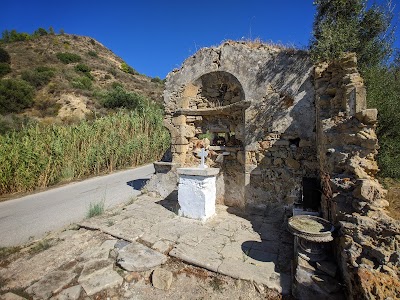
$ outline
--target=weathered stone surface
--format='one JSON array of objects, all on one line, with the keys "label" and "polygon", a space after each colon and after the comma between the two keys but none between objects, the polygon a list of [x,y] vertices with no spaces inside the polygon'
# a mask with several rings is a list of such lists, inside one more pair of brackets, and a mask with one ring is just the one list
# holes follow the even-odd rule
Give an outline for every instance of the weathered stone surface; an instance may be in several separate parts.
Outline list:
[{"label": "weathered stone surface", "polygon": [[152,276],[152,283],[155,288],[163,290],[169,290],[171,286],[173,278],[173,274],[169,271],[161,268],[157,268],[153,271]]},{"label": "weathered stone surface", "polygon": [[300,167],[301,166],[299,162],[291,158],[287,158],[285,161],[288,167],[292,168],[293,169],[298,170]]},{"label": "weathered stone surface", "polygon": [[123,282],[123,278],[115,271],[109,268],[103,268],[88,275],[84,277],[81,276],[78,281],[81,285],[85,291],[88,296],[91,296],[105,289],[120,286]]},{"label": "weathered stone surface", "polygon": [[377,109],[364,109],[366,110],[362,110],[357,113],[356,112],[356,117],[359,121],[364,123],[367,124],[375,124],[377,121],[378,112]]},{"label": "weathered stone surface", "polygon": [[35,298],[44,299],[48,299],[54,294],[59,292],[73,280],[77,275],[74,273],[63,271],[55,271],[50,273],[40,280],[26,289],[25,291],[30,294]]},{"label": "weathered stone surface", "polygon": [[0,296],[0,299],[3,300],[24,300],[27,298],[24,298],[15,294],[11,292],[9,292],[5,294]]},{"label": "weathered stone surface", "polygon": [[[338,258],[347,291],[348,297],[352,298],[375,299],[390,297],[400,293],[398,282],[388,280],[382,273],[390,274],[391,265],[390,261],[395,249],[399,248],[398,242],[389,237],[397,221],[389,218],[382,209],[389,203],[385,198],[386,192],[375,178],[379,169],[375,157],[379,148],[375,131],[377,116],[377,109],[366,109],[365,90],[362,79],[356,68],[355,56],[354,59],[345,58],[324,67],[318,68],[316,107],[318,117],[317,121],[318,143],[320,147],[319,158],[320,169],[326,172],[325,178],[329,178],[330,183],[324,185],[325,195],[322,202],[322,206],[325,217],[342,223],[341,231],[344,235],[340,239],[336,252],[341,254]],[[335,96],[328,95],[328,91],[336,89]],[[321,284],[324,280],[313,281],[323,288]],[[344,179],[349,183],[344,185]],[[331,276],[335,275],[332,269]],[[328,187],[332,187],[332,192]]]},{"label": "weathered stone surface", "polygon": [[173,249],[169,252],[169,255],[180,259],[184,261],[204,268],[218,273],[218,268],[222,261],[222,256],[216,251],[207,247],[209,245],[199,245],[198,247],[194,247],[183,244],[179,244]]},{"label": "weathered stone surface", "polygon": [[80,275],[80,279],[90,275],[92,273],[101,269],[105,269],[106,268],[112,271],[114,262],[110,259],[93,259],[84,263],[83,268]]},{"label": "weathered stone surface", "polygon": [[124,277],[125,281],[129,283],[134,282],[140,281],[139,280],[143,277],[137,272],[131,272]]},{"label": "weathered stone surface", "polygon": [[218,268],[218,272],[235,278],[239,278],[247,280],[253,281],[260,284],[265,284],[269,288],[274,289],[283,294],[288,294],[290,290],[290,276],[283,274],[279,274],[274,271],[275,265],[274,263],[270,263],[261,267],[238,260],[227,258],[222,263]]},{"label": "weathered stone surface", "polygon": [[143,245],[136,242],[134,242],[126,246],[119,251],[117,262],[121,267],[128,271],[145,271],[153,268],[162,264],[166,262],[167,258],[166,256]]},{"label": "weathered stone surface", "polygon": [[354,188],[353,196],[357,198],[361,199],[369,203],[371,203],[377,200],[383,199],[386,193],[381,187],[378,183],[372,180],[366,180],[368,179],[364,180],[360,180],[358,181],[355,189]]},{"label": "weathered stone surface", "polygon": [[170,251],[172,247],[172,244],[173,243],[161,240],[153,244],[152,249],[153,249],[161,253],[166,254]]},{"label": "weathered stone surface", "polygon": [[77,286],[73,286],[62,291],[55,297],[55,300],[78,300],[80,296],[82,289],[83,288],[79,285],[75,285]]},{"label": "weathered stone surface", "polygon": [[117,241],[118,240],[114,239],[112,240],[108,240],[104,242],[101,246],[88,249],[83,253],[81,254],[81,258],[86,259],[108,259],[110,250],[114,248],[114,246]]}]

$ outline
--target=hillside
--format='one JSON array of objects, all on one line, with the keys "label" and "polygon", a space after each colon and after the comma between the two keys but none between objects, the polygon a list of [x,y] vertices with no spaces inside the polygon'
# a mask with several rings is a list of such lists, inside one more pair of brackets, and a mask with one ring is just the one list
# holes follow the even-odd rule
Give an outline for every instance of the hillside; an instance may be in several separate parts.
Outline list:
[{"label": "hillside", "polygon": [[37,36],[27,40],[1,43],[0,47],[7,51],[10,57],[11,72],[3,75],[2,79],[23,79],[34,87],[33,103],[19,111],[17,115],[2,112],[0,123],[18,122],[22,116],[35,119],[45,123],[72,123],[83,118],[92,119],[94,115],[99,116],[105,115],[109,112],[102,101],[103,96],[117,86],[122,87],[127,92],[133,92],[146,97],[160,104],[163,87],[162,81],[157,78],[153,79],[138,73],[110,50],[97,41],[89,37],[66,34],[47,34],[42,36]]}]

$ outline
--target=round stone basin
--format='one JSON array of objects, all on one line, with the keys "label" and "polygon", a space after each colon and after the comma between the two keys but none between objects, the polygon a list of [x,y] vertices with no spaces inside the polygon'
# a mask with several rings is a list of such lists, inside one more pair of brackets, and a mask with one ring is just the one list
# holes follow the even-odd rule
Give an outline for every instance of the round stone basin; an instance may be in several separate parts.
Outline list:
[{"label": "round stone basin", "polygon": [[305,215],[299,215],[291,217],[288,221],[288,227],[291,232],[295,235],[306,240],[316,242],[328,242],[333,240],[332,233],[334,229],[333,225],[328,221],[324,219],[315,216]]}]

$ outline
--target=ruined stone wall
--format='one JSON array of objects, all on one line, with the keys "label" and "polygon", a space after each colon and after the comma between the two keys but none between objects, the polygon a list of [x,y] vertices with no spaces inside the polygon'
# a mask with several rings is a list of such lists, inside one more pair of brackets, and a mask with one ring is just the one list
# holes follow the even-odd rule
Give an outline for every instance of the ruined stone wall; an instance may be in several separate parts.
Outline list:
[{"label": "ruined stone wall", "polygon": [[[303,177],[316,177],[318,166],[316,158],[314,91],[312,77],[313,66],[306,52],[272,47],[267,45],[236,42],[227,42],[218,47],[202,49],[184,62],[181,68],[170,73],[167,78],[164,96],[166,115],[165,125],[171,132],[173,162],[185,166],[199,165],[199,158],[195,156],[201,141],[210,152],[207,164],[221,169],[217,182],[217,196],[220,203],[236,206],[282,204],[291,204],[301,198],[301,184]],[[218,139],[222,140],[221,145],[213,142]]]},{"label": "ruined stone wall", "polygon": [[321,183],[324,193],[322,204],[324,216],[340,228],[339,237],[335,239],[335,251],[348,292],[349,299],[400,299],[399,267],[400,261],[400,229],[399,222],[389,217],[383,209],[389,204],[385,199],[386,192],[375,178],[378,168],[375,158],[378,147],[375,131],[378,112],[374,109],[366,109],[365,90],[362,79],[358,73],[355,55],[350,55],[331,65],[324,64],[315,68],[318,154],[321,173]]}]

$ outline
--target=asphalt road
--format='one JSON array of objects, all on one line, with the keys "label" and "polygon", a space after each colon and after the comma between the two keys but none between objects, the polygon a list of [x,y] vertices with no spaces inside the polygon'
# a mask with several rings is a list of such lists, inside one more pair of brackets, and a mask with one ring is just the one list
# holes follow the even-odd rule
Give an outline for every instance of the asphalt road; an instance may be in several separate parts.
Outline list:
[{"label": "asphalt road", "polygon": [[96,203],[104,200],[106,209],[121,203],[128,202],[130,198],[138,194],[146,179],[150,178],[154,171],[153,165],[149,164],[138,168],[114,173],[109,175],[92,178],[84,181],[72,183],[64,186],[0,203],[0,247],[16,246],[44,236],[47,232],[61,228],[67,225],[84,219],[88,211],[90,203]]}]

